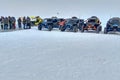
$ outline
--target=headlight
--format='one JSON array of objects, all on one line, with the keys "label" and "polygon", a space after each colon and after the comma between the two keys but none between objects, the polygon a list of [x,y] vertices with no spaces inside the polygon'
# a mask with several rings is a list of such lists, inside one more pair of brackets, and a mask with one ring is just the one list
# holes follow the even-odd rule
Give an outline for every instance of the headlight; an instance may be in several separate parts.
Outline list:
[{"label": "headlight", "polygon": [[111,25],[114,27],[118,27],[118,25],[116,24]]}]

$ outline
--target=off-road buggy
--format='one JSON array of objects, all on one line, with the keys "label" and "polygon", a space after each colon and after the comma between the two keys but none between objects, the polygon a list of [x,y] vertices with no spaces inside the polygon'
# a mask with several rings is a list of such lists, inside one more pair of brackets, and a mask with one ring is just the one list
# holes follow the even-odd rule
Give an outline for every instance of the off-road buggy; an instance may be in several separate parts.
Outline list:
[{"label": "off-road buggy", "polygon": [[81,32],[84,32],[85,30],[90,31],[96,31],[96,33],[99,33],[102,29],[101,23],[98,17],[94,16],[93,16],[89,18],[88,18],[85,23],[84,26],[81,27]]},{"label": "off-road buggy", "polygon": [[50,32],[53,28],[53,19],[49,18],[47,18],[43,20],[43,22],[38,25],[38,30],[42,30],[42,28],[47,28]]},{"label": "off-road buggy", "polygon": [[77,32],[79,27],[79,19],[75,17],[70,18],[63,21],[65,22],[62,23],[64,23],[61,28],[61,31],[66,31],[64,30],[75,32]]},{"label": "off-road buggy", "polygon": [[38,26],[38,24],[42,23],[43,20],[41,20],[43,19],[38,16],[32,16],[30,17],[31,21],[31,26]]},{"label": "off-road buggy", "polygon": [[43,22],[38,25],[38,30],[42,30],[42,28],[46,28],[50,31],[54,28],[59,28],[59,24],[58,24],[60,20],[59,18],[47,18],[43,20]]},{"label": "off-road buggy", "polygon": [[110,19],[109,19],[107,23],[105,28],[104,29],[104,33],[107,34],[107,33],[112,31],[115,32],[120,32],[120,18],[118,17],[114,17]]}]

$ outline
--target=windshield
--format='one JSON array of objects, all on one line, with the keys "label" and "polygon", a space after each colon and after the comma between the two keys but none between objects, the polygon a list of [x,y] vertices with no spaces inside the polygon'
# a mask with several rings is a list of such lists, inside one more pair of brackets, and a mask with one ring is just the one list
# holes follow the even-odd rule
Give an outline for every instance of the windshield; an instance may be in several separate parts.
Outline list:
[{"label": "windshield", "polygon": [[44,22],[50,22],[51,24],[52,20],[53,19],[44,19]]},{"label": "windshield", "polygon": [[68,23],[73,23],[71,24],[76,23],[79,21],[77,20],[68,20]]},{"label": "windshield", "polygon": [[96,20],[94,19],[89,19],[88,22],[96,22]]},{"label": "windshield", "polygon": [[120,24],[120,20],[110,20],[110,23],[113,24]]},{"label": "windshield", "polygon": [[47,19],[47,22],[52,22],[52,19]]}]

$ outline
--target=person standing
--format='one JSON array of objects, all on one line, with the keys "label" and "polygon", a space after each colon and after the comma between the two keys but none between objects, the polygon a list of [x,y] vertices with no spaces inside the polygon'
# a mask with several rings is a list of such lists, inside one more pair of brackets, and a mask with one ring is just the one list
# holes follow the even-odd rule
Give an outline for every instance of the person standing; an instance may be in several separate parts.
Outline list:
[{"label": "person standing", "polygon": [[5,17],[4,20],[4,30],[8,30],[8,25],[9,21],[7,17]]},{"label": "person standing", "polygon": [[8,18],[9,20],[9,29],[12,29],[12,17],[9,16]]},{"label": "person standing", "polygon": [[23,28],[26,29],[26,17],[24,15],[23,20]]},{"label": "person standing", "polygon": [[5,28],[4,27],[4,17],[2,15],[0,20],[1,24],[1,29]]},{"label": "person standing", "polygon": [[20,16],[17,21],[18,21],[18,26],[20,30],[22,28],[21,21],[22,23]]},{"label": "person standing", "polygon": [[13,29],[16,29],[16,21],[15,17],[12,17],[12,23]]},{"label": "person standing", "polygon": [[31,29],[31,22],[30,17],[27,17],[26,21],[27,23],[27,29]]}]

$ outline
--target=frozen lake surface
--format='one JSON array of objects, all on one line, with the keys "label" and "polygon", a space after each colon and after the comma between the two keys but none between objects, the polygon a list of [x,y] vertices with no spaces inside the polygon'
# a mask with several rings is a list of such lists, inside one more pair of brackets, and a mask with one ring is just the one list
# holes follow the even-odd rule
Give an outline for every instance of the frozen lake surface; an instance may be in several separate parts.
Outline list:
[{"label": "frozen lake surface", "polygon": [[0,80],[120,80],[120,35],[107,34],[107,35],[102,34],[90,33],[84,33],[76,32],[78,33],[68,32],[63,32],[57,31],[55,30],[50,32],[48,31],[40,31],[36,29],[38,28],[33,28],[30,30],[11,31],[9,32],[0,32]]}]

